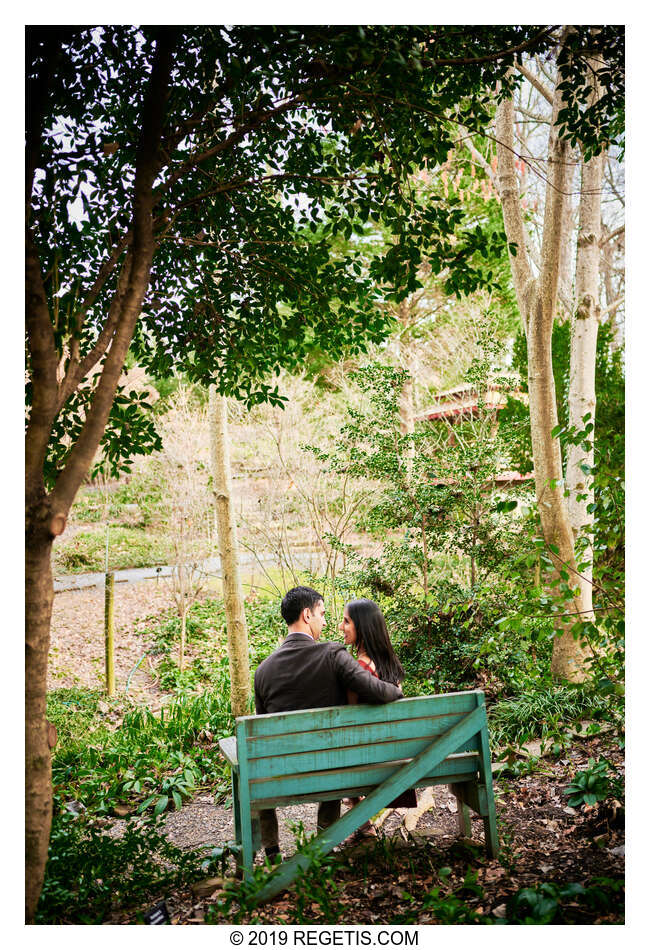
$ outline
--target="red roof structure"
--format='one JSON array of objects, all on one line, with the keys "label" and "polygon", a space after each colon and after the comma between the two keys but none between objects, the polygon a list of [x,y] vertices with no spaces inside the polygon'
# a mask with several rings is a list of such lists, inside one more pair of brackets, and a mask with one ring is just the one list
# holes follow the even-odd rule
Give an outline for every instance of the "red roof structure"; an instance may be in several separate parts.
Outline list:
[{"label": "red roof structure", "polygon": [[[428,408],[415,415],[415,421],[431,421],[446,420],[452,424],[458,419],[494,410],[496,414],[506,406],[506,395],[503,385],[494,382],[488,384],[481,400],[477,388],[470,384],[459,386],[436,394],[434,403]],[[505,471],[494,477],[494,483],[501,487],[507,487],[513,484],[531,481],[534,477],[533,473],[523,474],[516,471]],[[517,388],[511,393],[526,402],[526,394]],[[513,382],[517,383],[518,377],[512,377]],[[441,479],[440,484],[444,483],[448,480]]]}]

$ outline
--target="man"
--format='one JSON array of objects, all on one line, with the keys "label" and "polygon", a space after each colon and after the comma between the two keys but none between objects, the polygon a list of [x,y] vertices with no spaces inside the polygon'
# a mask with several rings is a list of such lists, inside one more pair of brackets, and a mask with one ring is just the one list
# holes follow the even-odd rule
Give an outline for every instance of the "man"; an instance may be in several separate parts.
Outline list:
[{"label": "man", "polygon": [[[358,694],[360,702],[385,703],[401,698],[403,694],[398,687],[380,680],[362,668],[350,655],[343,644],[319,640],[325,625],[325,609],[322,595],[312,588],[301,586],[289,590],[281,603],[281,612],[289,630],[283,644],[259,665],[254,677],[256,712],[261,714],[346,704],[348,689]],[[272,858],[279,853],[277,816],[274,809],[260,811],[261,836],[266,855]],[[319,803],[317,824],[319,831],[334,823],[340,815],[340,800]]]}]

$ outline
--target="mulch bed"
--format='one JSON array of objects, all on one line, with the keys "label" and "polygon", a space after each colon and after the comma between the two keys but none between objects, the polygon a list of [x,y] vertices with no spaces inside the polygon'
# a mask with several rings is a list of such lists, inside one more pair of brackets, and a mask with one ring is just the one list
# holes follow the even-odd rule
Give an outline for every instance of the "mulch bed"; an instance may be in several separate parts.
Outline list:
[{"label": "mulch bed", "polygon": [[[517,778],[495,777],[495,788],[502,852],[499,860],[488,860],[484,852],[482,820],[473,821],[472,839],[457,839],[455,800],[446,788],[434,788],[434,803],[409,833],[404,826],[405,812],[394,812],[382,826],[378,840],[355,846],[344,844],[333,857],[332,871],[321,869],[317,875],[251,912],[225,899],[218,882],[212,895],[200,897],[190,888],[156,897],[165,900],[174,924],[222,923],[263,924],[362,924],[523,923],[523,912],[514,912],[512,898],[523,888],[536,888],[549,881],[560,890],[570,883],[592,888],[588,896],[561,896],[553,913],[552,923],[624,923],[624,813],[622,804],[610,800],[591,807],[570,808],[562,791],[575,771],[586,767],[589,758],[604,754],[623,772],[623,755],[610,737],[596,737],[578,741],[561,758],[541,761],[539,770]],[[169,839],[184,847],[223,843],[232,837],[232,813],[222,807],[215,809],[206,798],[167,817]],[[315,831],[315,804],[280,810],[280,828],[287,818],[302,822],[308,835]],[[281,846],[286,856],[296,848],[286,825],[281,832]],[[111,923],[134,923],[138,914],[115,913]]]}]

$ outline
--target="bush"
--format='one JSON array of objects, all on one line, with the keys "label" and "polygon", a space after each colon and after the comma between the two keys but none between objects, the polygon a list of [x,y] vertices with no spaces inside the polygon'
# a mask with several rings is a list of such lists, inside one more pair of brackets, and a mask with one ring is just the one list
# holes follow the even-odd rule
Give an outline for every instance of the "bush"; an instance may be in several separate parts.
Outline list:
[{"label": "bush", "polygon": [[167,889],[187,883],[202,876],[201,862],[204,856],[196,851],[183,851],[170,844],[155,823],[142,824],[134,819],[128,820],[122,837],[107,833],[99,821],[83,814],[76,816],[55,808],[44,884],[36,915],[36,922],[43,924],[73,923],[98,924],[105,920],[112,909],[126,909],[150,897],[153,902],[161,898]]},{"label": "bush", "polygon": [[[110,814],[118,803],[130,805],[133,809],[145,807],[161,808],[173,805],[179,808],[183,800],[200,785],[225,788],[225,765],[218,750],[217,739],[232,733],[233,725],[227,692],[219,695],[208,693],[193,697],[179,697],[156,715],[143,706],[127,712],[120,727],[113,732],[100,728],[94,733],[80,735],[63,749],[56,751],[53,760],[53,784],[64,802],[72,801],[97,814]],[[164,806],[160,804],[162,798],[166,799]]]},{"label": "bush", "polygon": [[593,758],[589,758],[587,769],[578,771],[569,785],[563,790],[563,794],[570,796],[568,802],[569,806],[575,807],[584,804],[593,805],[610,797],[621,798],[623,793],[623,783],[616,770],[609,761],[601,756],[597,763]]}]

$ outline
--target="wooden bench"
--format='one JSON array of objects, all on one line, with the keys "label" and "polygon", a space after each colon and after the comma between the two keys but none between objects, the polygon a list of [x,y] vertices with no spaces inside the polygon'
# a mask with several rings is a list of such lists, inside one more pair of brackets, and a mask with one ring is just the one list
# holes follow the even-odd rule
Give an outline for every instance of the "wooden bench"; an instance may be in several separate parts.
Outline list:
[{"label": "wooden bench", "polygon": [[[484,692],[477,690],[399,700],[385,705],[340,706],[237,718],[235,736],[220,740],[221,750],[231,766],[235,835],[245,878],[251,876],[255,851],[259,848],[259,823],[253,813],[262,809],[298,803],[361,796],[366,797],[313,840],[322,854],[327,853],[408,788],[448,784],[458,799],[459,831],[469,838],[471,830],[469,807],[483,818],[487,853],[496,858],[498,843]],[[287,887],[310,859],[297,853],[278,867],[258,899],[265,900]]]}]

